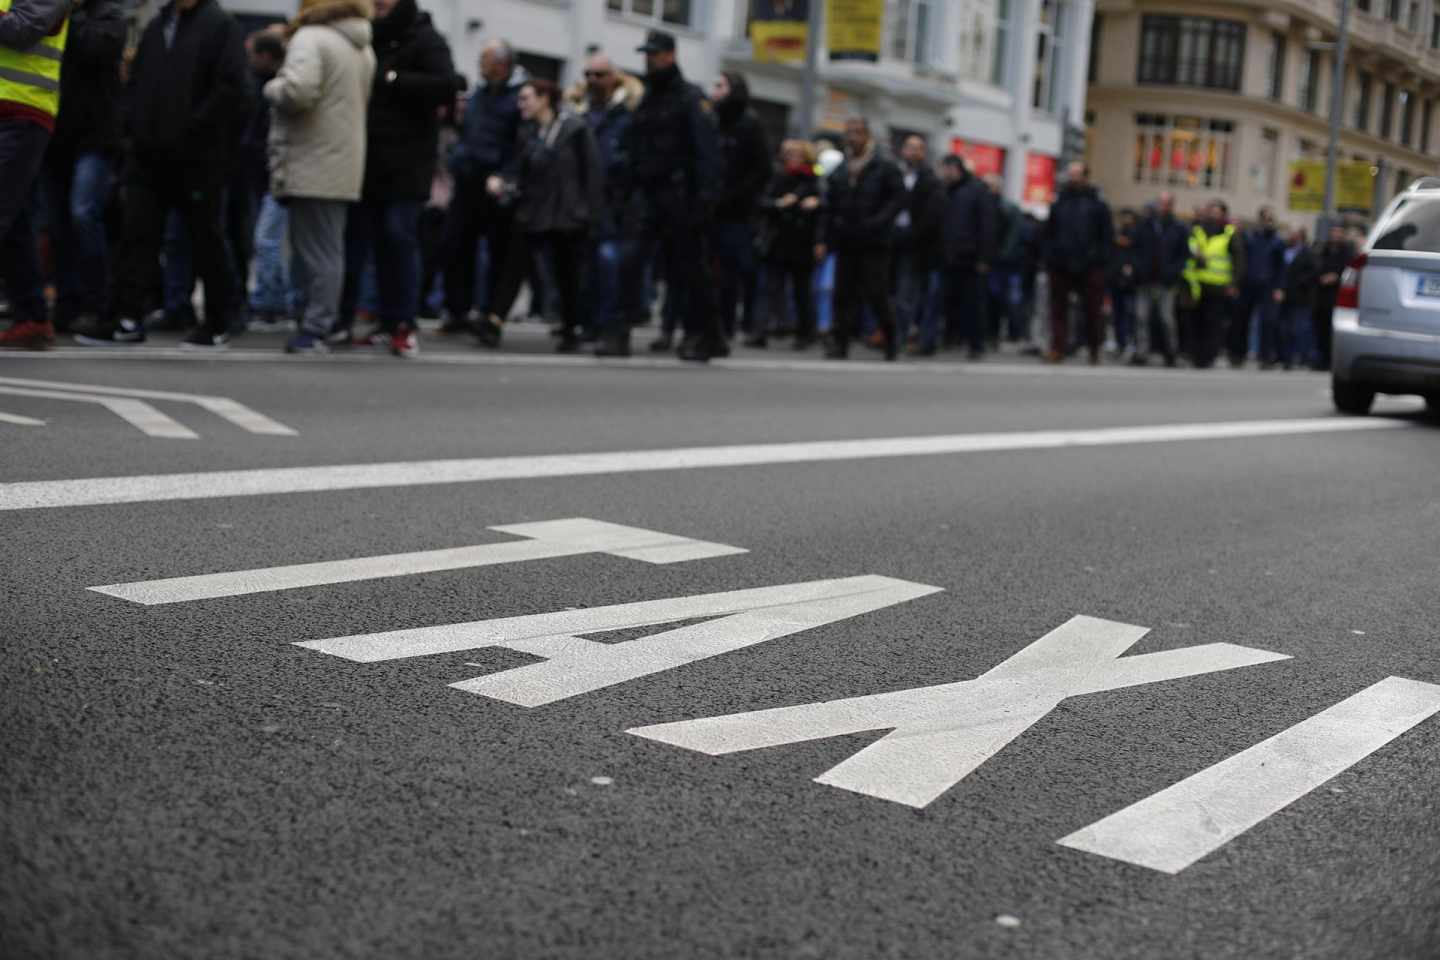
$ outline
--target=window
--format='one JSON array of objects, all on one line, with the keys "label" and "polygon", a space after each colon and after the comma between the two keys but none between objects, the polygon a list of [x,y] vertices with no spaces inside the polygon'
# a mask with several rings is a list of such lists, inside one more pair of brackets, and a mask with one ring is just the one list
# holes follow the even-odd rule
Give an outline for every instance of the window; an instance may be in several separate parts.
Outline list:
[{"label": "window", "polygon": [[1278,130],[1266,128],[1262,132],[1260,148],[1250,169],[1251,191],[1267,197],[1273,197],[1277,183],[1277,172],[1279,156],[1280,134]]},{"label": "window", "polygon": [[[1375,227],[1370,238],[1370,248],[1381,250],[1411,250],[1435,253],[1440,251],[1440,203],[1433,196],[1413,195],[1401,204],[1387,220]],[[1399,181],[1402,191],[1407,184],[1408,175]]]},{"label": "window", "polygon": [[607,0],[607,7],[609,11],[641,19],[652,20],[665,24],[687,27],[693,27],[695,0]]},{"label": "window", "polygon": [[928,65],[931,61],[931,34],[935,19],[934,0],[892,0],[893,5],[889,19],[892,25],[890,56],[895,59],[908,61],[918,65]]},{"label": "window", "polygon": [[1037,32],[1037,52],[1032,91],[1032,106],[1041,111],[1052,114],[1059,112],[1059,95],[1062,84],[1058,75],[1063,58],[1065,18],[1068,12],[1068,5],[1058,0],[1041,0],[1040,15]]},{"label": "window", "polygon": [[1412,0],[1407,11],[1406,29],[1412,32],[1416,32],[1419,28],[1420,6],[1418,0]]},{"label": "window", "polygon": [[1400,142],[1402,146],[1410,147],[1412,143],[1414,112],[1414,96],[1408,91],[1401,91],[1399,95],[1401,120],[1400,125]]},{"label": "window", "polygon": [[1098,54],[1101,44],[1101,34],[1103,27],[1103,14],[1097,13],[1093,15],[1092,24],[1091,39],[1087,69],[1087,81],[1092,84],[1097,83],[1099,59]]},{"label": "window", "polygon": [[1426,99],[1422,105],[1420,140],[1420,151],[1428,154],[1430,150],[1434,100]]},{"label": "window", "polygon": [[[1402,168],[1397,170],[1395,182],[1395,188],[1394,193],[1397,195],[1404,192],[1411,180],[1411,175],[1410,171]],[[1396,239],[1399,244],[1395,249],[1405,249],[1404,241]],[[1391,233],[1390,236],[1397,236],[1397,234]],[[1409,249],[1415,249],[1413,246]]]},{"label": "window", "polygon": [[1267,64],[1267,76],[1266,87],[1269,98],[1275,101],[1283,101],[1284,96],[1287,38],[1285,34],[1278,32],[1272,33],[1271,54]]},{"label": "window", "polygon": [[1393,128],[1394,112],[1396,89],[1393,83],[1384,83],[1379,135],[1383,138],[1388,139],[1392,136]]},{"label": "window", "polygon": [[1189,116],[1150,114],[1137,114],[1134,165],[1134,182],[1168,187],[1199,187],[1221,190],[1231,188],[1231,167],[1233,151],[1234,123],[1227,120]]},{"label": "window", "polygon": [[1399,22],[1400,16],[1401,0],[1386,0],[1386,7],[1385,18],[1393,22]]},{"label": "window", "polygon": [[1354,127],[1363,132],[1368,132],[1370,115],[1370,102],[1372,98],[1372,77],[1369,73],[1361,71],[1357,75],[1358,96],[1354,116]]},{"label": "window", "polygon": [[1317,111],[1319,84],[1321,72],[1321,56],[1318,51],[1312,50],[1307,53],[1302,78],[1300,94],[1300,105],[1303,110],[1312,113]]},{"label": "window", "polygon": [[992,61],[991,82],[998,86],[1006,85],[1008,64],[1007,55],[1011,30],[1011,0],[998,0],[996,18],[996,35]]},{"label": "window", "polygon": [[1371,12],[1371,0],[1357,0],[1356,6],[1358,10],[1367,13]]},{"label": "window", "polygon": [[956,7],[959,20],[959,74],[961,78],[981,83],[1004,85],[1004,65],[1003,46],[1006,28],[999,18],[1008,12],[1008,0],[957,0]]},{"label": "window", "polygon": [[1144,15],[1143,21],[1137,82],[1205,87],[1238,91],[1241,85],[1245,32],[1244,23],[1206,18],[1159,15]]},{"label": "window", "polygon": [[1440,13],[1432,14],[1432,20],[1430,40],[1430,47],[1433,49],[1440,49]]}]

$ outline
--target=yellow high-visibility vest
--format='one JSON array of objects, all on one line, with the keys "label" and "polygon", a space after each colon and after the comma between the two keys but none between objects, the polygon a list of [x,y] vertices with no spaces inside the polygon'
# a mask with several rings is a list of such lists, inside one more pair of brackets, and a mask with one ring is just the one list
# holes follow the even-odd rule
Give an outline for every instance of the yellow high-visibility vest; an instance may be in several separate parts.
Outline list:
[{"label": "yellow high-visibility vest", "polygon": [[1211,236],[1200,226],[1195,227],[1190,240],[1190,249],[1193,256],[1204,260],[1203,266],[1191,260],[1190,276],[1194,283],[1207,286],[1229,287],[1234,285],[1234,268],[1230,252],[1230,244],[1235,232],[1233,225],[1227,225],[1222,233]]},{"label": "yellow high-visibility vest", "polygon": [[[57,33],[43,37],[34,47],[23,52],[0,46],[0,101],[22,104],[55,118],[59,111],[61,66],[68,34],[69,18],[67,15]],[[0,0],[0,12],[8,12],[13,0]]]}]

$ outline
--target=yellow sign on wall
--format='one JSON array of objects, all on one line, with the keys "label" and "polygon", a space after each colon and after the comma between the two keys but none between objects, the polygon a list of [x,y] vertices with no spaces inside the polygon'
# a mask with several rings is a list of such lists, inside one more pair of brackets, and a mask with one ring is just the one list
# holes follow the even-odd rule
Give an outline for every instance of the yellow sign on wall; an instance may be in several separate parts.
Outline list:
[{"label": "yellow sign on wall", "polygon": [[885,0],[827,0],[829,60],[854,60],[878,62],[882,43]]},{"label": "yellow sign on wall", "polygon": [[804,62],[806,58],[810,0],[752,0],[750,26],[754,58],[757,62],[788,63]]},{"label": "yellow sign on wall", "polygon": [[[1323,211],[1325,180],[1325,162],[1321,160],[1300,159],[1290,162],[1289,173],[1288,206],[1292,212],[1319,213]],[[1368,162],[1337,163],[1336,173],[1335,200],[1337,210],[1370,212],[1374,185],[1374,167]]]}]

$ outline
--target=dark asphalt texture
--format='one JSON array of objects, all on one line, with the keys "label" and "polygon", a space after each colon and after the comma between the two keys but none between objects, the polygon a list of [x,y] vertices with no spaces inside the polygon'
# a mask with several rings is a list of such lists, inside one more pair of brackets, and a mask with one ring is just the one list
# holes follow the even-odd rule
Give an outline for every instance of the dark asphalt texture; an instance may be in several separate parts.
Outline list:
[{"label": "dark asphalt texture", "polygon": [[[1175,877],[1058,846],[1056,840],[1286,728],[1390,675],[1440,684],[1436,530],[1440,429],[1404,411],[1401,430],[513,481],[0,513],[6,586],[0,634],[0,955],[7,957],[617,957],[1215,957],[1434,958],[1440,955],[1440,721],[1434,717]],[[148,438],[101,408],[0,394],[0,411],[48,419],[43,429],[0,424],[0,482],[260,467],[843,438],[1333,416],[1318,375],[1008,368],[928,373],[422,363],[0,356],[0,376],[228,395],[299,430],[299,438],[254,437],[202,411],[156,403],[202,435],[190,442]],[[1222,641],[1290,654],[1293,660],[1070,699],[945,795],[921,811],[811,782],[880,733],[710,758],[624,733],[638,726],[973,678],[1078,613],[1152,627],[1130,655]],[[491,649],[362,665],[294,646],[295,641],[875,573],[942,587],[945,592],[532,710],[446,687],[532,658]],[[663,566],[594,555],[152,607],[87,592],[86,586],[507,540],[487,526],[584,516],[748,548],[749,554]]]}]

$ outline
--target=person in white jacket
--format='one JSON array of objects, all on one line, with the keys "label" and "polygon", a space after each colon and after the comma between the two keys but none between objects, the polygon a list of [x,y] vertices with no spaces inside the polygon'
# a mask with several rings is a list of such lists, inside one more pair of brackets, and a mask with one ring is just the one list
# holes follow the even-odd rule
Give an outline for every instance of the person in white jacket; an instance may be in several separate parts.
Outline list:
[{"label": "person in white jacket", "polygon": [[375,68],[370,19],[373,13],[371,0],[302,0],[299,13],[288,29],[291,34],[282,68],[264,87],[264,95],[273,108],[269,148],[273,195],[288,207],[290,240],[294,259],[294,281],[305,302],[300,331],[287,342],[286,352],[324,352],[326,337],[336,320],[344,279],[344,232],[348,205],[360,198],[365,161],[367,107]]}]

